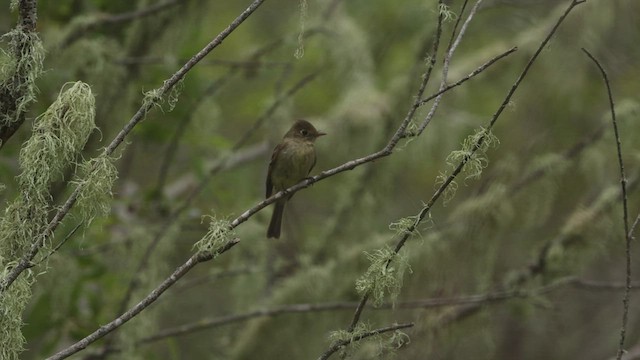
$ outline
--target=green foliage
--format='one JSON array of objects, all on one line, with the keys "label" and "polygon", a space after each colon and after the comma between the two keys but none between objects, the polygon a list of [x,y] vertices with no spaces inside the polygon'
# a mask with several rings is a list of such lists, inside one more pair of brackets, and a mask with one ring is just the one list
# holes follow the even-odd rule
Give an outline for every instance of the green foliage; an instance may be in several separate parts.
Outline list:
[{"label": "green foliage", "polygon": [[356,289],[360,295],[369,294],[375,306],[378,306],[382,304],[387,294],[392,301],[395,301],[401,289],[405,270],[409,267],[406,257],[401,254],[397,254],[388,246],[370,253],[364,253],[371,264],[365,273],[356,282]]}]

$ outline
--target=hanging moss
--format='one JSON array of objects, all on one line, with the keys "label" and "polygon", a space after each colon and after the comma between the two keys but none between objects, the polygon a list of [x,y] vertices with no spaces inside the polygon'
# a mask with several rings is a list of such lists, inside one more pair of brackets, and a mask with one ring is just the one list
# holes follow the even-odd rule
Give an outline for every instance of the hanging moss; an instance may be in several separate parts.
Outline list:
[{"label": "hanging moss", "polygon": [[114,163],[115,159],[112,157],[103,155],[81,163],[78,173],[78,178],[72,182],[82,189],[78,197],[77,204],[84,220],[89,224],[95,217],[108,215],[111,209],[112,189],[114,184],[118,177],[117,169]]},{"label": "hanging moss", "polygon": [[65,167],[72,163],[79,152],[83,149],[90,134],[95,128],[94,118],[95,110],[95,99],[88,84],[76,82],[67,90],[63,91],[46,112],[35,120],[32,136],[23,147],[20,153],[20,161],[23,171],[19,178],[20,184],[28,197],[37,194],[46,195],[49,184],[56,179],[60,178]]},{"label": "hanging moss", "polygon": [[[47,225],[49,212],[51,208],[49,189],[50,183],[60,176],[65,167],[71,165],[84,146],[91,132],[94,128],[94,98],[88,85],[77,81],[67,90],[63,91],[45,113],[35,120],[32,137],[25,143],[20,153],[20,165],[23,172],[18,176],[21,192],[17,199],[7,206],[4,217],[0,221],[0,267],[4,276],[17,264],[34,242],[39,242]],[[23,348],[24,339],[21,333],[22,314],[31,294],[31,286],[36,277],[31,271],[25,271],[0,297],[0,328],[3,333],[0,337],[1,359],[17,359]]]},{"label": "hanging moss", "polygon": [[20,115],[26,112],[28,105],[35,100],[36,89],[35,80],[41,75],[45,51],[41,41],[36,33],[25,32],[22,28],[18,27],[0,37],[3,41],[8,39],[9,51],[2,51],[5,58],[4,62],[0,65],[0,110],[0,125],[7,126],[21,120]]}]

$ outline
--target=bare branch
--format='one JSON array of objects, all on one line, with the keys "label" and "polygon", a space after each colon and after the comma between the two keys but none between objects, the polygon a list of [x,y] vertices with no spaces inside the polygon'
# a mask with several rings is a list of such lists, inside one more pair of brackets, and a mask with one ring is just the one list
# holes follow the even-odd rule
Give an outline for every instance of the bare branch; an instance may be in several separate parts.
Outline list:
[{"label": "bare branch", "polygon": [[620,360],[624,352],[624,345],[628,320],[629,305],[631,284],[631,235],[629,229],[626,180],[621,147],[621,142],[616,119],[615,107],[608,76],[606,72],[598,60],[589,52],[584,48],[582,48],[583,52],[595,63],[601,73],[606,87],[610,109],[616,144],[618,163],[620,171],[620,177],[623,212],[623,221],[625,241],[626,267],[626,288],[623,299],[623,311],[622,324],[620,332],[620,337],[618,350],[616,358]]},{"label": "bare branch", "polygon": [[[440,92],[446,88],[449,66],[454,53],[461,41],[465,33],[467,28],[474,16],[483,0],[477,0],[476,2],[470,11],[455,40],[450,44],[443,62],[442,73],[442,77],[439,89]],[[435,114],[443,95],[441,94],[436,96],[431,108],[426,116],[422,121],[416,132],[420,135],[431,121]]]},{"label": "bare branch", "polygon": [[[460,85],[475,76],[484,71],[484,70],[498,61],[518,50],[517,46],[512,48],[506,51],[501,54],[494,57],[488,61],[484,64],[477,68],[466,76],[460,79],[454,83],[446,86],[442,88],[437,92],[433,94],[428,97],[421,100],[419,104],[421,106],[438,97],[449,90]],[[404,136],[415,136],[420,135],[417,133],[408,133]]]}]

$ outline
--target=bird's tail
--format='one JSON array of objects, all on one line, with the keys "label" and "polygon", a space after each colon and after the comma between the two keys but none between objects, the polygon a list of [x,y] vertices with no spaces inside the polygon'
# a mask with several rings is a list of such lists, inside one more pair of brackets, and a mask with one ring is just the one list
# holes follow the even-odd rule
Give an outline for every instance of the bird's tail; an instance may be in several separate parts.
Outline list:
[{"label": "bird's tail", "polygon": [[281,199],[276,202],[267,233],[267,238],[274,238],[279,239],[281,231],[282,218],[286,202],[286,199]]}]

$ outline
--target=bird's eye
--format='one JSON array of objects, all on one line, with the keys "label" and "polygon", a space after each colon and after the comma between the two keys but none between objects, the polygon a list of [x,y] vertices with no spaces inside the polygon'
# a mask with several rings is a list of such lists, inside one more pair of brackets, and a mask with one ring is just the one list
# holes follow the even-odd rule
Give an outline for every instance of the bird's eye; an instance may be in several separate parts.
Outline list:
[{"label": "bird's eye", "polygon": [[302,136],[306,136],[308,135],[308,131],[306,129],[302,129],[300,132],[300,133]]}]

